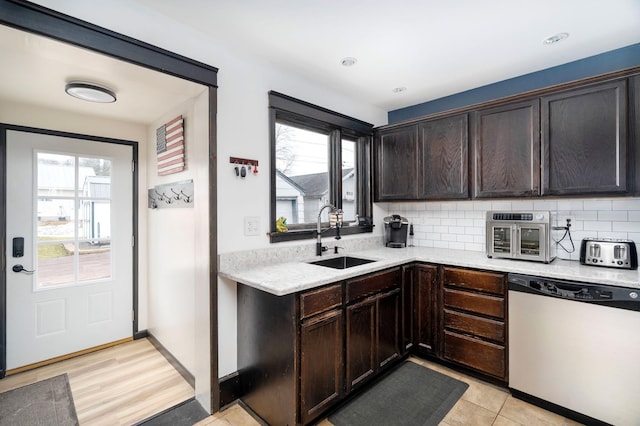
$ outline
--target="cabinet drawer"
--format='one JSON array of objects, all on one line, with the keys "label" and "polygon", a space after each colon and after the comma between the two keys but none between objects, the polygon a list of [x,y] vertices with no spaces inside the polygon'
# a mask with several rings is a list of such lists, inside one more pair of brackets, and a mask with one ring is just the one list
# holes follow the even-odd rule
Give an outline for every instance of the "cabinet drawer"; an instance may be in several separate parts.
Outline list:
[{"label": "cabinet drawer", "polygon": [[444,306],[458,309],[489,316],[495,317],[503,320],[505,316],[505,307],[504,298],[487,295],[474,293],[444,288]]},{"label": "cabinet drawer", "polygon": [[469,337],[445,331],[444,336],[444,358],[470,367],[485,373],[502,379],[506,379],[506,352],[504,346],[498,345],[480,340],[480,339]]},{"label": "cabinet drawer", "polygon": [[504,322],[479,317],[445,309],[444,314],[444,324],[445,328],[451,329],[481,337],[503,344],[505,341],[505,327]]},{"label": "cabinet drawer", "polygon": [[385,271],[378,273],[365,276],[361,278],[348,281],[346,285],[346,302],[348,303],[366,296],[381,292],[381,291],[395,287],[399,287],[402,281],[400,268],[397,268]]},{"label": "cabinet drawer", "polygon": [[505,275],[499,274],[451,268],[445,268],[445,285],[486,292],[504,296],[506,287],[505,284]]},{"label": "cabinet drawer", "polygon": [[300,295],[300,313],[301,319],[307,318],[314,315],[339,306],[342,304],[342,293],[340,284],[337,284],[315,290],[311,290]]}]

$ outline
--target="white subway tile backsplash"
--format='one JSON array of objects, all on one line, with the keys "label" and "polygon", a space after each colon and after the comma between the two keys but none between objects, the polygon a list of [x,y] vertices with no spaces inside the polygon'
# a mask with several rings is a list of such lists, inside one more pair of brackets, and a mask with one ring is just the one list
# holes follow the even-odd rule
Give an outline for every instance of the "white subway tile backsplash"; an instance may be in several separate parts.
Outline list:
[{"label": "white subway tile backsplash", "polygon": [[518,200],[516,201],[512,201],[511,204],[511,211],[527,211],[534,210],[533,200]]},{"label": "white subway tile backsplash", "polygon": [[537,211],[554,211],[558,210],[558,205],[557,200],[535,200],[534,203],[534,210]]},{"label": "white subway tile backsplash", "polygon": [[492,205],[491,201],[472,201],[471,204],[473,204],[473,208],[474,210],[487,211],[492,210]]},{"label": "white subway tile backsplash", "polygon": [[571,215],[572,215],[577,219],[575,220],[590,221],[597,221],[598,217],[598,212],[597,210],[595,211],[571,211]]},{"label": "white subway tile backsplash", "polygon": [[612,230],[618,232],[640,232],[640,222],[613,222],[613,225]]},{"label": "white subway tile backsplash", "polygon": [[491,208],[486,210],[512,211],[512,206],[510,201],[494,201],[492,202],[491,203]]},{"label": "white subway tile backsplash", "polygon": [[[487,211],[492,210],[512,211],[545,210],[551,211],[559,220],[557,225],[565,225],[559,221],[568,216],[573,217],[571,232],[575,247],[575,253],[569,255],[558,246],[558,257],[577,260],[581,240],[586,237],[633,239],[640,239],[640,198],[601,198],[597,199],[537,200],[525,199],[488,201],[488,200],[477,201],[402,203],[384,203],[389,212],[402,215],[410,219],[415,227],[414,245],[426,247],[451,248],[462,248],[466,250],[485,251],[485,221]],[[553,238],[557,239],[562,237],[565,231],[554,231]],[[571,245],[567,237],[562,244],[570,250]]]},{"label": "white subway tile backsplash", "polygon": [[612,229],[612,222],[608,221],[584,221],[583,227],[585,231],[611,231]]},{"label": "white subway tile backsplash", "polygon": [[627,198],[621,199],[612,200],[612,210],[640,210],[640,199],[636,198]]},{"label": "white subway tile backsplash", "polygon": [[449,233],[452,234],[465,234],[465,228],[461,226],[449,226]]},{"label": "white subway tile backsplash", "polygon": [[557,202],[558,206],[557,206],[559,211],[563,210],[567,211],[576,210],[584,210],[584,204],[583,200],[575,200],[571,199],[573,200],[558,200]]},{"label": "white subway tile backsplash", "polygon": [[612,208],[612,200],[607,200],[598,199],[594,200],[585,200],[584,203],[584,210],[611,210]]},{"label": "white subway tile backsplash", "polygon": [[475,251],[484,252],[485,250],[485,244],[467,243],[465,243],[465,247],[464,250]]},{"label": "white subway tile backsplash", "polygon": [[471,235],[459,234],[461,235],[457,235],[457,241],[462,242],[467,242],[472,243],[473,241],[473,236]]},{"label": "white subway tile backsplash", "polygon": [[624,221],[624,222],[628,221],[628,216],[627,211],[598,211],[598,221]]}]

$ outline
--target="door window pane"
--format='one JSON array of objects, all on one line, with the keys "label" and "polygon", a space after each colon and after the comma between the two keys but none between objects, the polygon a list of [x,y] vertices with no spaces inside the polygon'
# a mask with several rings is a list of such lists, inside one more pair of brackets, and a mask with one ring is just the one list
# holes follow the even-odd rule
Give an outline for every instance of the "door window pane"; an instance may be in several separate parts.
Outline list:
[{"label": "door window pane", "polygon": [[37,192],[39,196],[74,197],[75,193],[74,189],[76,180],[75,171],[75,157],[73,156],[39,152],[37,155],[37,182],[38,188]]},{"label": "door window pane", "polygon": [[88,281],[109,278],[111,275],[111,250],[109,244],[99,245],[101,244],[80,243],[81,249],[79,255],[78,281]]},{"label": "door window pane", "polygon": [[[329,140],[328,135],[295,127],[286,124],[276,123],[276,217],[285,216],[288,225],[307,223],[314,223],[321,207],[329,201],[329,165],[328,156]],[[323,221],[329,221],[326,213]]]},{"label": "door window pane", "polygon": [[38,256],[37,281],[38,288],[45,288],[48,286],[55,286],[63,284],[71,284],[75,282],[74,258],[75,246],[73,242],[56,242],[54,243],[42,243],[38,244]]}]

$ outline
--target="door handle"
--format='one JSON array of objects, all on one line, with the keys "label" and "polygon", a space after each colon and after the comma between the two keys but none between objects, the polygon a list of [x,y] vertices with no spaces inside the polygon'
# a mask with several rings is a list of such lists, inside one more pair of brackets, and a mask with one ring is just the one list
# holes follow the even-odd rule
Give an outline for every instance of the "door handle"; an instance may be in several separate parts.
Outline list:
[{"label": "door handle", "polygon": [[25,269],[22,265],[18,264],[17,264],[12,267],[12,270],[17,273],[24,272],[28,274],[31,274],[35,272],[35,270],[29,270]]}]

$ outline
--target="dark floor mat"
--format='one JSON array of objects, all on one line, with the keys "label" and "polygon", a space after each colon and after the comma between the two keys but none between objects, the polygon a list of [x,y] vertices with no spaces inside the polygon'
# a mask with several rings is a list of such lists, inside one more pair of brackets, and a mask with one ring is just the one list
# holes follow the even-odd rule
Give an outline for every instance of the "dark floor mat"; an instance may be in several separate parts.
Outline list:
[{"label": "dark floor mat", "polygon": [[79,425],[67,374],[58,376],[8,391],[0,393],[0,426],[8,425],[15,426],[29,426],[33,425],[46,426],[68,426]]},{"label": "dark floor mat", "polygon": [[194,399],[161,413],[138,424],[141,426],[190,426],[210,416],[199,403]]},{"label": "dark floor mat", "polygon": [[329,417],[329,421],[336,426],[386,426],[390,425],[399,426],[438,425],[470,385],[435,371],[407,361],[369,388],[349,402]]}]

